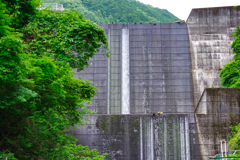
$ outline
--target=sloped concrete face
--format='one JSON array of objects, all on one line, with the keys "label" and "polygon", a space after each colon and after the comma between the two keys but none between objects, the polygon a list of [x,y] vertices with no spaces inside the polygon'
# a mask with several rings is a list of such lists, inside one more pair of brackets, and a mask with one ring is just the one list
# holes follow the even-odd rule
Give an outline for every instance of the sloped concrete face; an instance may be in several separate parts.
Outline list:
[{"label": "sloped concrete face", "polygon": [[90,108],[100,114],[145,114],[153,112],[176,113],[188,113],[193,112],[194,106],[193,87],[191,69],[191,58],[189,48],[189,42],[187,32],[187,27],[185,23],[171,23],[161,24],[101,24],[108,37],[111,54],[110,58],[100,57],[102,53],[98,53],[94,58],[89,61],[90,67],[79,73],[75,73],[76,78],[79,77],[86,79],[92,80],[94,85],[99,88],[98,94],[95,98]]},{"label": "sloped concrete face", "polygon": [[205,88],[218,88],[220,85],[220,80],[218,76],[218,72],[223,68],[223,66],[231,60],[233,55],[230,47],[234,39],[230,37],[235,32],[236,25],[240,25],[240,21],[238,17],[240,17],[240,8],[228,7],[220,7],[216,8],[211,8],[193,9],[187,21],[188,31],[191,50],[193,73],[193,78],[195,98],[195,106]]},{"label": "sloped concrete face", "polygon": [[91,124],[84,126],[84,128],[73,130],[69,132],[78,139],[81,145],[88,145],[92,149],[97,149],[101,154],[108,153],[109,155],[107,159],[114,160],[114,159],[121,160],[188,160],[192,159],[193,155],[191,154],[192,150],[190,144],[193,140],[190,139],[190,133],[189,126],[190,122],[188,114],[180,114],[178,115],[106,115],[100,115],[96,117],[87,117],[91,120]]}]

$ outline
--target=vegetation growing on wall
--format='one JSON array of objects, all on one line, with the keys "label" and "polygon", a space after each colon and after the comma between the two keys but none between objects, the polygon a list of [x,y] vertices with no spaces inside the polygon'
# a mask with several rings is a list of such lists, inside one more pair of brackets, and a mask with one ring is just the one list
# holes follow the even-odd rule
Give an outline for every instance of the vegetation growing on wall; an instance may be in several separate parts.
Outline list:
[{"label": "vegetation growing on wall", "polygon": [[155,23],[156,22],[169,22],[178,21],[179,19],[175,16],[165,9],[161,9],[153,7],[149,5],[146,5],[136,0],[43,0],[44,3],[59,3],[63,4],[65,9],[71,9],[75,8],[82,13],[85,17],[85,18],[89,19],[98,23],[122,23],[145,22],[149,22],[156,19]]},{"label": "vegetation growing on wall", "polygon": [[[84,81],[73,77],[73,68],[77,68],[82,71],[88,65],[87,60],[97,52],[101,44],[107,46],[107,39],[104,33],[104,30],[83,17],[79,12],[73,10],[61,12],[46,10],[39,11],[35,9],[40,3],[36,0],[0,0],[0,87],[0,155],[14,160],[14,156],[19,159],[84,159],[87,157],[95,159],[104,159],[105,156],[100,155],[96,150],[89,150],[88,146],[76,145],[77,139],[65,133],[71,126],[84,124],[88,121],[82,117],[87,114],[92,114],[94,113],[82,104],[89,102],[96,94],[96,87],[92,86],[90,81]],[[79,54],[74,56],[73,52],[78,52]]]}]

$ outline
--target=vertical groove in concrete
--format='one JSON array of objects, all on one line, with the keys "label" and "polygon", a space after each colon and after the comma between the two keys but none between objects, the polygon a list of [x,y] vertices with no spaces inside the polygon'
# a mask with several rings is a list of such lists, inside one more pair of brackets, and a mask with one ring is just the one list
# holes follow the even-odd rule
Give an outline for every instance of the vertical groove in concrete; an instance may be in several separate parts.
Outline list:
[{"label": "vertical groove in concrete", "polygon": [[[110,114],[110,95],[111,87],[110,89],[111,85],[111,60],[109,57],[107,61],[108,65],[108,69],[107,73],[108,75],[107,80],[108,78],[107,85],[107,114]],[[111,47],[111,31],[112,30],[108,29],[108,40],[109,50]]]},{"label": "vertical groove in concrete", "polygon": [[167,147],[168,141],[167,140],[168,136],[167,127],[167,117],[164,116],[164,122],[163,120],[164,126],[164,154],[165,160],[168,160],[167,149],[168,145]]},{"label": "vertical groove in concrete", "polygon": [[186,155],[185,146],[185,136],[184,121],[184,117],[180,117],[180,135],[181,149],[181,160],[185,160]]},{"label": "vertical groove in concrete", "polygon": [[177,145],[178,143],[177,138],[178,140],[177,135],[177,130],[178,126],[177,128],[178,122],[177,124],[177,120],[174,116],[173,123],[173,141],[174,145],[173,143],[174,149],[173,147],[174,156],[174,160],[178,160],[177,157]]},{"label": "vertical groove in concrete", "polygon": [[151,125],[151,144],[150,142],[151,146],[151,159],[153,160],[154,158],[154,138],[153,125],[153,120],[152,116],[150,121]]},{"label": "vertical groove in concrete", "polygon": [[121,110],[122,114],[130,114],[130,81],[129,72],[130,74],[129,67],[129,29],[122,29],[122,64],[121,68],[122,66],[121,90]]},{"label": "vertical groove in concrete", "polygon": [[140,160],[143,160],[143,135],[142,122],[142,117],[140,117]]},{"label": "vertical groove in concrete", "polygon": [[152,137],[151,132],[151,117],[148,117],[146,120],[146,134],[147,132],[146,137],[146,141],[147,143],[146,148],[147,146],[146,150],[147,150],[146,154],[146,158],[144,159],[151,160],[151,135]]},{"label": "vertical groove in concrete", "polygon": [[125,139],[124,137],[125,144],[124,142],[125,146],[124,149],[125,147],[125,154],[127,155],[124,155],[125,159],[127,160],[131,160],[130,155],[130,146],[129,148],[130,142],[129,144],[130,140],[130,136],[129,132],[130,134],[129,129],[130,129],[129,126],[130,123],[129,120],[130,117],[126,116],[124,117],[126,122],[125,125]]},{"label": "vertical groove in concrete", "polygon": [[190,147],[189,132],[189,127],[188,116],[186,116],[185,119],[185,134],[186,138],[185,136],[186,142],[186,160],[190,160]]}]

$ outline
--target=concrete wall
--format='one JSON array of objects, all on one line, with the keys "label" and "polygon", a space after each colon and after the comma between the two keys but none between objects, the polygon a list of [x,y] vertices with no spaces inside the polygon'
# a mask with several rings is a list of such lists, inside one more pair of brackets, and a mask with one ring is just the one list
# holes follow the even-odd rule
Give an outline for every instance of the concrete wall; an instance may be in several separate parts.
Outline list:
[{"label": "concrete wall", "polygon": [[100,115],[86,118],[91,119],[91,124],[87,125],[80,129],[72,130],[69,132],[78,139],[80,144],[90,146],[91,149],[95,148],[102,153],[109,153],[108,159],[139,160],[190,160],[208,160],[209,156],[213,156],[220,153],[220,140],[225,139],[232,134],[229,126],[235,125],[240,121],[240,117],[238,101],[240,100],[240,89],[206,89],[204,95],[199,104],[204,104],[197,107],[208,107],[204,110],[208,113],[201,113],[201,109],[197,110],[197,114],[163,114],[151,115],[147,114],[143,115]]},{"label": "concrete wall", "polygon": [[[92,58],[89,61],[89,67],[86,67],[83,71],[79,72],[77,72],[77,69],[74,69],[75,72],[74,77],[76,78],[80,78],[84,80],[89,80],[93,82],[92,86],[93,85],[99,89],[99,91],[97,91],[97,96],[95,96],[91,104],[86,104],[90,109],[100,114],[106,114],[107,112],[107,100],[108,86],[107,88],[108,80],[108,58],[105,56],[102,55],[107,53],[106,49],[101,48],[99,52]],[[108,33],[106,30],[106,34]]]},{"label": "concrete wall", "polygon": [[89,61],[90,67],[86,68],[83,72],[75,73],[76,78],[79,77],[86,79],[92,80],[94,85],[100,89],[97,96],[94,100],[90,108],[101,114],[143,114],[160,111],[166,113],[188,113],[193,112],[194,106],[193,87],[191,69],[191,58],[189,48],[189,42],[187,32],[187,27],[185,23],[173,23],[161,24],[103,24],[101,25],[108,35],[111,54],[110,59],[101,57],[102,53],[98,53],[93,59]]},{"label": "concrete wall", "polygon": [[186,23],[128,24],[100,24],[107,34],[111,53],[110,60],[102,56],[102,50],[90,61],[90,67],[86,68],[83,72],[75,74],[76,78],[81,77],[84,79],[92,80],[94,85],[100,89],[90,108],[100,114],[140,114],[161,111],[165,113],[181,113],[192,112],[205,88],[218,88],[220,84],[218,73],[229,60],[231,60],[233,55],[230,48],[233,40],[231,36],[235,29],[235,25],[240,25],[240,8],[226,7],[213,8],[193,9]]},{"label": "concrete wall", "polygon": [[231,130],[229,126],[233,125],[237,125],[236,124],[235,122],[240,120],[240,114],[235,114],[234,116],[230,114],[226,113],[226,114],[195,114],[197,131],[195,134],[197,134],[199,141],[197,142],[199,147],[201,158],[203,160],[208,160],[210,156],[213,156],[221,153],[220,144],[220,140],[228,138],[226,137],[231,135]]},{"label": "concrete wall", "polygon": [[[92,80],[94,86],[99,88],[98,95],[94,98],[93,103],[87,106],[98,113],[98,117],[88,117],[92,123],[80,129],[70,130],[70,133],[79,139],[79,143],[98,149],[102,153],[109,153],[108,159],[143,160],[163,159],[168,160],[190,159],[195,160],[206,159],[210,156],[220,153],[219,146],[220,139],[225,139],[230,133],[230,126],[240,119],[239,107],[240,89],[206,89],[202,96],[204,89],[208,87],[220,87],[218,73],[222,68],[232,57],[230,46],[233,40],[230,36],[234,31],[235,26],[239,23],[240,9],[231,7],[193,9],[186,23],[152,24],[101,24],[108,37],[112,57],[108,59],[100,52],[89,61],[90,66],[83,71],[75,73],[75,77]],[[165,114],[154,116],[148,113],[162,111]],[[196,114],[192,113],[198,103]],[[234,117],[230,112],[235,113]]]},{"label": "concrete wall", "polygon": [[90,124],[86,125],[82,128],[73,129],[68,132],[78,139],[81,145],[88,145],[92,149],[97,149],[101,154],[108,153],[109,155],[107,159],[112,160],[208,160],[209,156],[213,156],[220,153],[220,140],[226,138],[232,134],[229,126],[234,125],[240,121],[240,114],[232,114],[226,113],[224,114],[168,114],[152,116],[154,115],[100,115],[86,118],[91,120]]},{"label": "concrete wall", "polygon": [[204,92],[197,107],[195,117],[195,128],[196,133],[198,136],[198,141],[200,153],[203,160],[208,160],[208,156],[213,156],[220,153],[220,139],[227,139],[227,136],[231,136],[231,132],[230,125],[236,125],[240,120],[240,108],[239,104],[240,96],[240,88],[207,88]]},{"label": "concrete wall", "polygon": [[235,29],[236,25],[240,25],[240,21],[238,17],[240,17],[240,8],[228,7],[220,7],[216,8],[211,8],[193,9],[187,21],[188,31],[191,50],[192,60],[192,69],[195,97],[195,106],[205,88],[219,88],[220,84],[218,73],[223,67],[223,65],[227,63],[231,60],[233,55],[230,48],[233,40],[231,37]]},{"label": "concrete wall", "polygon": [[185,23],[180,24],[174,23],[169,24],[136,24],[131,26],[130,33],[130,81],[131,113],[148,113],[161,111],[165,113],[188,113],[193,111],[193,90],[191,68],[191,63],[187,33],[187,27]]},{"label": "concrete wall", "polygon": [[240,114],[240,105],[239,107],[240,101],[240,89],[238,88],[206,88],[204,92],[202,97],[199,102],[197,107],[195,113],[204,114],[210,114],[229,113]]},{"label": "concrete wall", "polygon": [[[192,154],[197,152],[194,147],[190,145],[190,140],[192,144],[195,140],[195,135],[190,137],[190,134],[189,125],[192,120],[190,120],[189,115],[185,114],[165,115],[163,115],[100,115],[96,117],[87,117],[91,120],[91,124],[87,125],[83,128],[69,131],[70,133],[78,139],[81,145],[88,145],[92,149],[96,148],[101,154],[108,153],[109,155],[107,159],[112,160],[116,159],[119,160],[189,160],[197,156]],[[194,119],[193,114],[191,119]]]}]

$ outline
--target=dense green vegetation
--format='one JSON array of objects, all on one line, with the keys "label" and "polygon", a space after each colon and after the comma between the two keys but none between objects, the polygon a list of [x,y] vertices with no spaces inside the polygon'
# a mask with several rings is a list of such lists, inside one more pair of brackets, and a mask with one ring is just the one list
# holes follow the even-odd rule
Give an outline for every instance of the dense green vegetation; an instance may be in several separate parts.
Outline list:
[{"label": "dense green vegetation", "polygon": [[[240,150],[240,122],[237,126],[236,124],[232,126],[231,125],[232,132],[232,136],[229,142],[229,150]],[[237,152],[233,155],[229,155],[229,157],[240,157],[240,153],[239,151]]]},{"label": "dense green vegetation", "polygon": [[[14,156],[19,159],[104,159],[105,156],[101,155],[95,150],[89,150],[88,146],[76,145],[77,139],[66,133],[70,127],[86,124],[87,120],[83,116],[87,114],[95,114],[83,105],[85,102],[89,102],[96,94],[97,87],[91,86],[91,81],[84,81],[73,77],[73,68],[77,68],[82,71],[88,65],[87,60],[95,54],[102,45],[107,46],[107,38],[103,30],[91,21],[87,20],[78,12],[73,10],[69,11],[60,12],[48,10],[36,10],[40,3],[38,0],[0,0],[0,87],[0,157],[8,157],[8,159],[15,159]],[[78,52],[79,56],[73,56],[72,52]]]},{"label": "dense green vegetation", "polygon": [[222,86],[228,88],[235,88],[240,87],[240,28],[238,25],[236,31],[233,35],[231,36],[236,38],[235,39],[231,47],[233,50],[234,58],[233,56],[233,61],[231,61],[227,64],[223,66],[225,67],[219,73],[219,78],[220,76]]},{"label": "dense green vegetation", "polygon": [[165,22],[163,23],[178,21],[179,19],[175,16],[165,9],[161,9],[153,7],[152,6],[143,4],[136,0],[43,0],[44,3],[58,3],[63,4],[65,9],[71,9],[75,8],[85,16],[85,18],[89,19],[98,23],[122,23],[145,22],[149,22],[156,19],[155,23],[156,22]]}]

